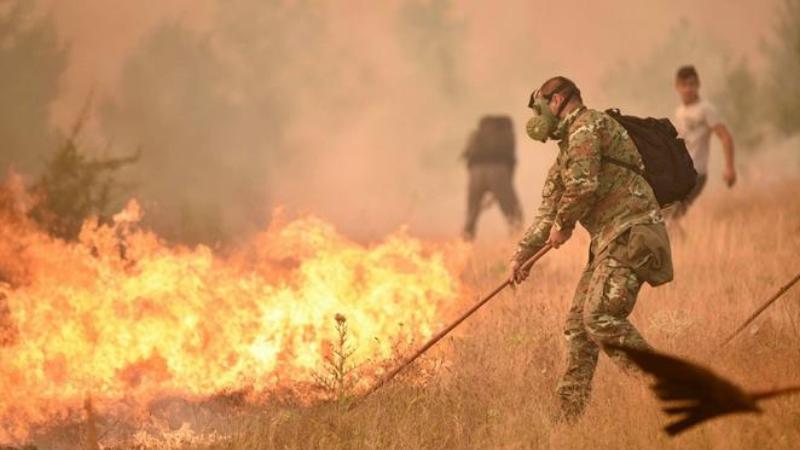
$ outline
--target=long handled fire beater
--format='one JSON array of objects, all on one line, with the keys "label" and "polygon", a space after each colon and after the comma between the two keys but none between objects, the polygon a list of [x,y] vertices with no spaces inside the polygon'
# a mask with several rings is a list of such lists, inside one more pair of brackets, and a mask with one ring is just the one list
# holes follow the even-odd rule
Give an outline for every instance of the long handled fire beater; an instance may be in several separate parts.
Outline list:
[{"label": "long handled fire beater", "polygon": [[730,342],[743,330],[748,326],[765,310],[800,280],[800,272],[793,279],[783,286],[768,300],[760,307],[738,328],[723,342],[722,346],[726,345]]},{"label": "long handled fire beater", "polygon": [[[404,360],[395,368],[385,375],[362,396],[351,403],[349,409],[352,409],[367,397],[379,389],[391,380],[403,370],[465,320],[504,289],[510,285],[511,281],[507,279],[458,318],[430,339],[412,355]],[[553,247],[549,244],[547,244],[523,264],[519,270],[525,272],[529,271],[535,263],[549,251]]]}]

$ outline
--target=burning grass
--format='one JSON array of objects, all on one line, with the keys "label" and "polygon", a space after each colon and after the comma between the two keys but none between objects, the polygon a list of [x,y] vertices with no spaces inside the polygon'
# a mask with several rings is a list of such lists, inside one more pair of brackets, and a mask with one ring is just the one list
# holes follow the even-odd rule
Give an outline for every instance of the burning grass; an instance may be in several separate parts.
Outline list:
[{"label": "burning grass", "polygon": [[[418,343],[456,313],[444,297],[461,298],[461,308],[473,300],[453,290],[432,290],[437,294],[418,304],[399,293],[432,268],[425,266],[404,267],[407,275],[396,288],[400,299],[381,311],[388,322],[379,325],[372,316],[359,319],[358,300],[366,291],[356,290],[350,303],[326,307],[313,317],[322,325],[316,331],[333,345],[311,347],[307,368],[327,379],[331,401],[303,403],[278,391],[268,400],[252,402],[247,393],[219,390],[229,378],[207,372],[207,389],[186,397],[186,384],[204,380],[201,371],[190,377],[172,375],[164,382],[177,392],[152,399],[140,416],[120,415],[103,407],[103,395],[131,384],[131,379],[91,393],[98,410],[94,424],[100,445],[106,448],[196,448],[221,449],[304,448],[727,448],[794,448],[800,440],[800,397],[789,397],[766,403],[764,416],[738,416],[714,421],[671,441],[659,431],[666,421],[647,387],[624,375],[604,358],[599,365],[592,402],[585,417],[574,427],[554,423],[550,416],[555,409],[553,390],[562,367],[564,351],[561,328],[585,255],[586,237],[579,233],[564,248],[552,253],[534,268],[531,278],[517,290],[503,293],[411,368],[411,372],[381,389],[352,412],[342,408],[342,399],[355,393],[348,376],[362,377],[356,365],[369,358],[350,347],[347,339],[370,334],[365,327],[388,325],[433,301],[435,316],[411,333]],[[698,361],[754,390],[800,382],[800,290],[792,290],[723,351],[718,344],[762,301],[800,269],[800,180],[758,189],[745,187],[703,197],[683,223],[689,234],[673,241],[676,281],[658,289],[644,288],[632,320],[656,348]],[[459,280],[476,294],[494,287],[504,276],[511,243],[497,243],[476,247]],[[42,448],[73,448],[86,445],[88,423],[81,407],[86,392],[74,391],[78,412],[47,423],[26,439]],[[300,255],[300,262],[271,257],[274,266],[260,268],[270,278],[280,266],[293,273],[319,251],[297,244],[286,246],[281,255]],[[172,311],[164,304],[181,297],[177,291],[169,291],[176,297],[156,297],[139,320],[123,324],[122,333],[130,333],[147,314]],[[338,237],[311,232],[313,246],[341,250]],[[336,286],[361,285],[372,276],[352,273]],[[238,305],[209,311],[212,317],[235,316]],[[20,384],[32,405],[53,391],[32,392]],[[386,253],[381,261],[409,258],[404,249]],[[197,355],[222,352],[231,342],[224,340],[207,352],[198,347]],[[264,259],[252,254],[239,256],[237,265]],[[306,268],[306,280],[332,276]],[[6,288],[11,299],[26,292],[24,287]],[[207,298],[223,297],[237,290],[230,287]],[[336,313],[346,314],[346,330],[334,318]],[[14,357],[13,347],[1,351],[5,362]],[[172,353],[162,352],[161,357],[172,370]],[[189,262],[206,254],[185,250]],[[143,386],[158,378],[146,373],[139,382]],[[21,396],[6,386],[5,401]],[[370,255],[353,249],[352,262]],[[392,346],[382,357],[395,357],[398,349]],[[398,333],[394,331],[383,335],[387,345]],[[293,233],[306,234],[311,230],[299,226]],[[400,241],[399,247],[415,246],[414,241]],[[61,292],[56,278],[51,293]],[[377,290],[375,299],[384,298],[386,291]],[[35,270],[27,275],[34,281],[39,276]],[[204,302],[189,305],[202,309]]]},{"label": "burning grass", "polygon": [[[160,436],[174,425],[173,407],[198,414],[207,406],[221,404],[261,405],[282,396],[304,405],[319,398],[313,375],[328,363],[341,336],[328,322],[340,311],[346,311],[352,348],[339,358],[360,361],[359,376],[338,390],[364,388],[395,350],[395,342],[430,336],[441,317],[463,293],[460,281],[453,277],[463,252],[456,246],[425,244],[400,232],[377,244],[365,246],[345,239],[326,223],[312,217],[289,221],[278,219],[245,250],[219,255],[205,247],[187,248],[169,246],[137,225],[141,212],[134,201],[108,225],[85,222],[77,244],[49,237],[24,216],[24,208],[6,208],[0,230],[0,253],[6,267],[23,266],[23,270],[4,270],[0,294],[4,308],[0,374],[0,442],[33,441],[40,430],[81,421],[85,399],[91,395],[99,437],[119,418],[123,429],[142,425]],[[150,421],[154,406],[159,420]]]}]

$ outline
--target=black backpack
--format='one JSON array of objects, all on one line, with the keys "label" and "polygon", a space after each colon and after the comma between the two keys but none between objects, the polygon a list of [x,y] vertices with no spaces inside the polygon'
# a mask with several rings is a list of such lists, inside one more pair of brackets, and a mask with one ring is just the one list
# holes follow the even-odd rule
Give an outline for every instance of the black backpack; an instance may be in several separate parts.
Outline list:
[{"label": "black backpack", "polygon": [[475,164],[500,162],[509,164],[513,167],[516,161],[515,154],[515,140],[512,119],[508,116],[485,116],[480,119],[478,129],[464,154],[470,165]]},{"label": "black backpack", "polygon": [[636,146],[643,160],[645,168],[644,174],[634,165],[608,157],[603,157],[604,161],[624,167],[642,175],[652,188],[659,203],[663,207],[671,203],[685,200],[696,184],[697,174],[683,139],[678,138],[678,134],[672,123],[666,118],[657,119],[651,117],[643,118],[627,115],[622,115],[618,109],[609,109],[605,111],[626,130]]}]

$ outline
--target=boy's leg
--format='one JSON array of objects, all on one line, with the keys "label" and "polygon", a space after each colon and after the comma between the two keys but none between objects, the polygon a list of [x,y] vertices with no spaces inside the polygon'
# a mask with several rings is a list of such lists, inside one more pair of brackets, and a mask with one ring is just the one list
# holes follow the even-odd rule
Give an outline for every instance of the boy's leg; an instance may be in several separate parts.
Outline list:
[{"label": "boy's leg", "polygon": [[703,191],[707,181],[707,175],[703,174],[698,174],[696,183],[694,187],[687,196],[687,197],[676,209],[674,214],[670,219],[675,222],[682,218],[687,212],[689,207],[693,204]]}]

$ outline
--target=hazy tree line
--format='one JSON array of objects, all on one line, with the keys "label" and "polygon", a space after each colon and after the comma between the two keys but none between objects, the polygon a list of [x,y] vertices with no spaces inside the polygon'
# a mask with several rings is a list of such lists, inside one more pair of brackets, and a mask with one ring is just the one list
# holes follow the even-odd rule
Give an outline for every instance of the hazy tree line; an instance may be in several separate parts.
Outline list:
[{"label": "hazy tree line", "polygon": [[67,64],[67,49],[59,44],[51,17],[46,17],[34,22],[28,20],[34,5],[30,2],[16,2],[5,16],[0,16],[0,140],[3,146],[0,156],[0,169],[12,163],[21,171],[41,170],[48,151],[52,150],[57,141],[57,137],[49,122],[49,106],[58,94],[58,81]]},{"label": "hazy tree line", "polygon": [[[105,105],[101,111],[105,130],[121,142],[140,144],[144,154],[135,171],[149,182],[141,190],[142,197],[155,203],[157,225],[166,235],[191,241],[223,239],[242,230],[242,224],[262,225],[271,203],[270,181],[292,168],[310,166],[318,154],[334,150],[292,144],[286,134],[300,120],[312,133],[333,134],[359,115],[362,108],[391,95],[375,68],[382,62],[370,60],[371,54],[358,49],[331,47],[333,32],[318,2],[300,2],[233,0],[221,8],[213,36],[192,33],[175,24],[166,24],[155,31],[129,60],[122,79],[120,100]],[[419,78],[439,80],[430,102],[453,104],[458,96],[459,83],[455,48],[458,44],[449,19],[450,1],[438,0],[426,3],[410,2],[403,7],[394,30],[405,45],[404,59],[413,60],[420,54]]]},{"label": "hazy tree line", "polygon": [[[116,99],[97,99],[95,111],[106,135],[115,143],[110,153],[120,156],[141,148],[141,158],[118,173],[121,180],[136,186],[131,192],[144,201],[153,225],[166,236],[189,242],[223,240],[242,231],[246,224],[261,226],[271,203],[270,181],[286,167],[301,167],[327,150],[295,144],[292,125],[303,119],[323,137],[362,117],[359,112],[380,102],[390,112],[392,102],[407,101],[391,91],[395,86],[418,86],[423,93],[411,106],[429,115],[390,118],[400,135],[409,135],[420,125],[412,122],[436,115],[475,119],[462,111],[468,95],[460,65],[461,39],[464,25],[454,16],[452,0],[404,0],[397,11],[390,36],[399,44],[387,50],[386,60],[403,60],[400,74],[386,74],[381,52],[331,44],[336,30],[317,1],[231,0],[221,6],[213,34],[191,32],[177,23],[163,23],[143,40],[127,60]],[[755,149],[765,133],[796,134],[800,129],[800,6],[800,0],[785,0],[766,49],[767,70],[757,75],[737,53],[705,38],[686,23],[679,23],[649,58],[634,62],[622,62],[609,71],[604,84],[607,96],[638,114],[669,115],[676,100],[670,87],[676,66],[693,61],[744,148]],[[49,107],[59,93],[59,80],[67,64],[68,48],[58,42],[51,17],[30,19],[31,2],[19,1],[0,20],[0,137],[0,167],[14,166],[26,173],[41,175],[65,142],[81,142],[56,134],[48,118]],[[418,163],[433,169],[454,164],[452,141],[445,137],[427,143]],[[403,150],[388,137],[386,147],[371,149],[377,155]],[[118,207],[111,199],[105,199],[104,207]]]},{"label": "hazy tree line", "polygon": [[664,39],[662,44],[653,50],[648,58],[634,62],[622,61],[607,74],[604,84],[609,98],[618,98],[636,114],[670,116],[677,101],[672,89],[676,68],[685,64],[694,64],[700,72],[703,93],[714,101],[743,151],[757,151],[764,137],[772,132],[785,137],[800,133],[800,85],[796,81],[800,75],[800,0],[784,0],[776,15],[773,33],[762,46],[767,63],[765,73],[754,73],[748,60],[721,43],[712,41],[684,21],[678,23]]}]

